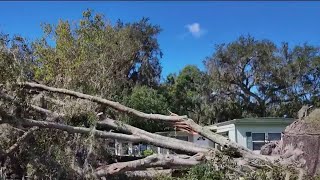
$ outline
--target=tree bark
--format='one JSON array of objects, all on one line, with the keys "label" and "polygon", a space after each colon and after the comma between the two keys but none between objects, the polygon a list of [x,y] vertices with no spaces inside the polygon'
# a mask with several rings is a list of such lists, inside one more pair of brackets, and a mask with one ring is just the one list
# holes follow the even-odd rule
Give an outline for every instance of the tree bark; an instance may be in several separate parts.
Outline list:
[{"label": "tree bark", "polygon": [[128,171],[123,173],[129,178],[137,178],[146,180],[147,179],[154,179],[160,176],[171,176],[173,171],[172,169],[164,169],[162,170],[151,169],[147,170],[133,171]]},{"label": "tree bark", "polygon": [[193,166],[200,163],[203,159],[203,155],[190,156],[186,156],[164,155],[158,154],[156,155],[152,155],[147,157],[143,159],[127,162],[114,163],[114,164],[103,166],[97,169],[96,170],[92,175],[94,177],[99,177],[97,178],[104,176],[112,175],[125,171],[144,169],[152,167],[175,166],[182,166],[184,167]]},{"label": "tree bark", "polygon": [[203,147],[190,142],[180,140],[173,138],[163,136],[145,131],[135,127],[125,124],[125,123],[106,118],[105,120],[97,122],[97,127],[110,127],[127,133],[131,133],[131,134],[142,138],[143,139],[147,140],[147,142],[152,144],[158,146],[170,149],[194,153],[202,152],[206,152],[210,149],[207,147]]},{"label": "tree bark", "polygon": [[[194,131],[216,143],[223,147],[228,148],[234,148],[235,150],[239,150],[239,154],[249,157],[253,156],[258,157],[253,152],[246,148],[239,145],[220,135],[216,134],[212,132],[208,129],[204,127],[202,127],[197,124],[191,119],[189,119],[185,116],[169,116],[157,114],[147,114],[125,106],[117,102],[112,101],[101,98],[69,90],[60,88],[56,88],[34,83],[27,82],[25,83],[19,83],[20,86],[31,88],[34,88],[51,92],[59,93],[72,96],[83,99],[86,99],[94,102],[103,104],[125,113],[130,114],[146,119],[152,120],[171,121],[175,122],[178,121],[184,121],[179,124],[185,124],[189,131]],[[262,158],[265,159],[267,158]]]},{"label": "tree bark", "polygon": [[20,137],[18,138],[16,143],[14,143],[7,151],[6,149],[5,156],[8,156],[15,152],[17,148],[18,148],[21,143],[25,141],[33,135],[33,133],[39,129],[38,127],[33,127],[31,128]]},{"label": "tree bark", "polygon": [[[30,119],[24,119],[16,120],[15,117],[8,115],[3,116],[1,112],[0,117],[11,117],[14,121],[3,118],[0,123],[6,123],[10,124],[14,123],[18,121],[22,125],[31,127],[36,126],[40,128],[56,129],[65,131],[71,133],[75,133],[88,134],[93,133],[96,137],[110,139],[115,139],[132,142],[139,143],[149,143],[157,146],[164,147],[169,149],[181,151],[195,153],[202,152],[206,152],[210,149],[192,143],[172,138],[150,133],[134,127],[127,125],[122,125],[129,129],[127,132],[133,131],[132,135],[125,134],[119,133],[108,132],[97,130],[93,130],[89,128],[71,126],[58,123],[42,121],[38,121]],[[121,128],[120,121],[108,120],[113,124],[115,128]],[[120,125],[116,125],[117,122]]]},{"label": "tree bark", "polygon": [[[0,123],[14,124],[17,121],[19,121],[21,125],[31,127],[36,126],[40,128],[56,129],[64,131],[71,133],[75,133],[88,134],[93,133],[95,137],[103,138],[108,139],[117,139],[125,141],[136,142],[141,142],[145,141],[141,138],[134,135],[130,135],[117,133],[101,131],[97,130],[92,131],[92,129],[81,127],[76,127],[68,125],[61,124],[52,122],[38,121],[30,119],[22,119],[13,121],[4,119],[1,113],[0,116],[2,116],[2,121],[1,119]],[[9,116],[13,118],[15,117]]]},{"label": "tree bark", "polygon": [[[125,171],[137,170],[151,167],[180,166],[192,166],[201,162],[207,158],[207,153],[215,150],[188,142],[148,132],[121,122],[109,118],[96,122],[96,129],[78,127],[52,122],[44,121],[52,118],[63,118],[64,115],[36,106],[19,102],[5,93],[0,93],[0,98],[8,101],[12,101],[14,105],[31,109],[36,112],[44,114],[47,117],[40,121],[22,117],[17,117],[10,115],[0,108],[0,115],[1,119],[0,123],[7,123],[13,125],[18,123],[22,126],[43,128],[56,129],[72,133],[92,134],[96,137],[108,139],[116,139],[124,141],[146,143],[152,144],[160,147],[187,152],[187,153],[196,154],[195,156],[159,155],[155,155],[149,156],[143,159],[127,162],[116,163],[98,168],[91,176],[95,177],[99,177],[116,174]],[[20,83],[17,85],[27,88],[33,88],[45,91],[67,95],[77,98],[89,100],[93,102],[105,105],[121,112],[137,116],[144,119],[162,121],[181,128],[191,132],[195,132],[220,145],[223,150],[232,151],[232,154],[223,154],[235,159],[234,162],[241,158],[249,160],[259,160],[268,165],[275,161],[271,158],[264,156],[255,154],[250,150],[222,136],[212,132],[210,129],[201,126],[185,116],[169,116],[158,114],[148,114],[125,106],[119,103],[98,97],[85,94],[65,89],[56,88],[34,83]],[[114,129],[123,133],[106,132],[102,130],[108,127]]]},{"label": "tree bark", "polygon": [[134,115],[147,119],[158,120],[175,121],[179,121],[187,117],[185,116],[169,116],[158,114],[148,114],[125,106],[117,102],[112,101],[95,96],[93,96],[73,91],[66,89],[50,87],[45,85],[27,82],[23,83],[19,83],[19,85],[23,87],[34,88],[47,91],[52,92],[63,94],[71,96],[78,98],[85,99],[98,103],[106,105],[115,109],[119,111]]}]

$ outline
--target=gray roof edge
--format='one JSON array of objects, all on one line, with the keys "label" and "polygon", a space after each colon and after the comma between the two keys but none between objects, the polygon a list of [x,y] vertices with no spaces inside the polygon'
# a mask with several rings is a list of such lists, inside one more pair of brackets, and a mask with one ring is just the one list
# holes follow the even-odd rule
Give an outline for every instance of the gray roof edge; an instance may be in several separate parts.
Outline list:
[{"label": "gray roof edge", "polygon": [[264,123],[276,124],[291,123],[296,119],[292,118],[288,118],[274,117],[260,117],[256,118],[249,118],[235,119],[223,122],[222,122],[207,126],[208,127],[220,126],[232,124],[250,124],[248,123],[257,124],[266,124]]}]

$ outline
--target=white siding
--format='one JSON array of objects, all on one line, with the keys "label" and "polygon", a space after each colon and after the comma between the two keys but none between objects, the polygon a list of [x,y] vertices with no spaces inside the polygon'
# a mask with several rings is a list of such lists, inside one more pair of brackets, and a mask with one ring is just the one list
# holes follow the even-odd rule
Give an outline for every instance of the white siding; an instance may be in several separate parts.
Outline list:
[{"label": "white siding", "polygon": [[[173,131],[169,132],[169,131],[167,132],[160,132],[156,133],[161,135],[173,138],[181,139],[181,137],[187,137],[189,142],[190,142],[206,147],[214,147],[214,143],[206,138],[201,138],[202,136],[198,134],[193,134],[182,131]],[[157,149],[156,147],[156,152],[159,154],[170,154],[171,152],[167,149],[158,147]]]},{"label": "white siding", "polygon": [[257,133],[279,133],[283,132],[287,125],[270,125],[264,124],[266,125],[236,125],[236,131],[237,143],[245,147],[247,147],[247,141],[246,132]]},{"label": "white siding", "polygon": [[228,124],[230,125],[221,126],[217,127],[217,131],[218,135],[220,133],[228,132],[228,138],[231,140],[236,142],[236,141],[235,125],[233,124]]},{"label": "white siding", "polygon": [[214,143],[206,138],[204,138],[200,135],[196,134],[194,135],[193,136],[193,143],[206,147],[214,147]]}]

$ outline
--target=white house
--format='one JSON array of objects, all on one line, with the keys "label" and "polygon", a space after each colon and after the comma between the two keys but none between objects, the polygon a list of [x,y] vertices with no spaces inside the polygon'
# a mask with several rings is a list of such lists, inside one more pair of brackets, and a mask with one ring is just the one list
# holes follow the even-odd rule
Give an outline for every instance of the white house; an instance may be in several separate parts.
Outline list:
[{"label": "white house", "polygon": [[291,118],[274,118],[268,117],[266,118],[250,118],[236,119],[224,122],[223,122],[208,126],[212,131],[227,137],[231,140],[258,153],[259,153],[261,148],[265,143],[281,139],[281,135],[285,128],[295,120]]},{"label": "white house", "polygon": [[[196,133],[192,134],[184,131],[169,131],[165,132],[158,132],[157,134],[164,136],[178,139],[190,142],[206,147],[214,147],[214,143],[211,141],[207,139]],[[163,148],[157,147],[156,152],[159,154],[168,154],[171,152],[168,150]]]},{"label": "white house", "polygon": [[[138,156],[136,157],[142,156],[144,151],[147,150],[152,150],[152,152],[160,154],[170,154],[171,152],[170,150],[163,148],[158,147],[148,144],[142,144],[140,143],[136,144],[129,142],[122,141],[118,141],[116,140],[114,144],[115,148],[111,149],[114,151],[115,155],[122,156]],[[194,143],[200,145],[205,146],[214,147],[214,143],[211,141],[203,137],[198,134],[192,134],[187,132],[181,131],[167,131],[165,132],[159,132],[155,133],[164,136],[178,139]]]},{"label": "white house", "polygon": [[[288,125],[292,123],[295,120],[291,118],[275,118],[268,117],[264,118],[250,118],[236,119],[207,126],[212,131],[222,135],[239,144],[258,153],[263,145],[271,141],[280,140],[281,138],[281,134]],[[151,150],[155,153],[162,154],[168,154],[172,152],[170,150],[146,144],[135,144],[128,142],[115,141],[115,154],[122,156],[142,156],[144,150]],[[187,141],[204,146],[211,147],[215,147],[215,144],[211,141],[203,137],[198,134],[192,134],[182,131],[169,131],[165,132],[158,132],[157,134],[178,139]]]}]

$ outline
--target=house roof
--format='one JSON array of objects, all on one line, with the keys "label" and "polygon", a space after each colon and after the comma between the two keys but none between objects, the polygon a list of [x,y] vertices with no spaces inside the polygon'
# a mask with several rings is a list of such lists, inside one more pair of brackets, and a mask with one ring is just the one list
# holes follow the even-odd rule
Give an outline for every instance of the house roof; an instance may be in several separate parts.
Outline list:
[{"label": "house roof", "polygon": [[161,132],[157,132],[155,133],[161,135],[166,136],[186,136],[196,134],[194,133],[190,133],[183,131],[165,131]]},{"label": "house roof", "polygon": [[256,118],[248,118],[236,119],[219,123],[207,126],[208,128],[212,130],[217,128],[218,127],[227,125],[231,124],[235,124],[256,125],[262,125],[266,124],[271,125],[277,125],[282,124],[287,125],[291,124],[294,120],[293,118],[289,118],[273,117],[260,117]]}]

